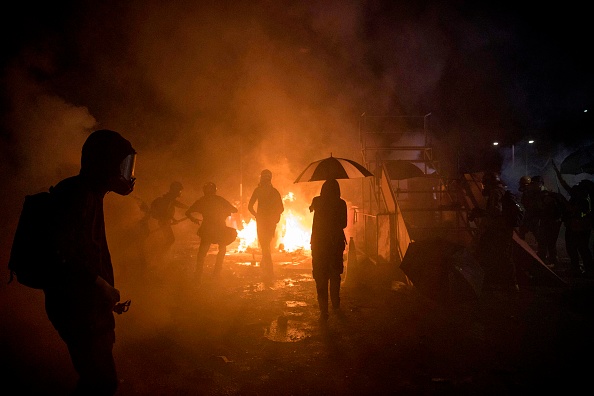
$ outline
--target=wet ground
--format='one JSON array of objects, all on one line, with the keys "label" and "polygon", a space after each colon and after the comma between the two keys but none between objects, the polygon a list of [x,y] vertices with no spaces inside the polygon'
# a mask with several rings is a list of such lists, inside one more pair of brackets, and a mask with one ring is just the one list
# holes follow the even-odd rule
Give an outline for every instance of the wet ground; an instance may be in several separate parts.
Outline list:
[{"label": "wet ground", "polygon": [[[258,265],[258,254],[229,254],[222,277],[213,279],[208,266],[203,283],[198,286],[192,276],[195,246],[180,246],[142,270],[145,275],[140,282],[132,270],[117,274],[123,299],[132,299],[131,310],[117,317],[115,356],[121,380],[119,395],[300,395],[483,394],[504,395],[560,390],[569,393],[589,383],[594,349],[594,280],[566,277],[562,266],[557,269],[567,283],[563,286],[526,285],[518,292],[503,290],[485,291],[478,300],[451,302],[431,300],[395,277],[393,268],[383,268],[360,256],[347,271],[342,290],[342,310],[332,313],[326,326],[320,325],[310,259],[307,255],[280,253],[275,255],[275,277],[265,283]],[[2,288],[2,361],[4,369],[4,384],[14,384],[18,394],[67,394],[75,379],[66,350],[47,321],[42,309],[42,294],[14,285]],[[215,257],[209,256],[207,263],[211,266]]]}]

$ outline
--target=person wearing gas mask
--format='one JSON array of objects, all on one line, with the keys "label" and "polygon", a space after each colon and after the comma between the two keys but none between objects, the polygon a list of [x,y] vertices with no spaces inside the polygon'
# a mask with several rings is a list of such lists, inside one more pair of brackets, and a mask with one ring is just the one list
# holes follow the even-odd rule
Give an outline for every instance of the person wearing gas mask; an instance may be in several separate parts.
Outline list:
[{"label": "person wearing gas mask", "polygon": [[114,311],[119,313],[123,311],[120,301],[120,291],[115,287],[112,263],[106,237],[103,203],[105,195],[111,191],[123,196],[132,193],[135,184],[134,171],[136,153],[130,142],[113,130],[97,130],[89,135],[82,147],[80,174],[62,180],[50,189],[55,200],[56,214],[60,220],[56,234],[61,264],[50,283],[44,290],[46,312],[52,324],[66,344],[74,367],[79,377],[74,394],[87,395],[114,395],[117,389],[118,381],[113,354],[113,347],[115,340],[115,326]]}]

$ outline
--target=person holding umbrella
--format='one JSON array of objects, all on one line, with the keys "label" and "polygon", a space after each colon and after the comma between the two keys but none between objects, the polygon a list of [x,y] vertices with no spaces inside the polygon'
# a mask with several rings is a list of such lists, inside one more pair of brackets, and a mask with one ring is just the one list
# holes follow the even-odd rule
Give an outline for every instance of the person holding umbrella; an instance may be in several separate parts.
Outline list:
[{"label": "person holding umbrella", "polygon": [[329,179],[324,182],[319,196],[314,197],[309,208],[310,212],[314,212],[311,237],[311,243],[313,275],[316,284],[317,298],[320,311],[320,322],[325,323],[328,319],[329,288],[333,310],[340,309],[340,293],[341,275],[344,269],[343,255],[346,245],[346,239],[344,231],[347,225],[347,206],[345,201],[341,198],[340,187],[337,179]]}]

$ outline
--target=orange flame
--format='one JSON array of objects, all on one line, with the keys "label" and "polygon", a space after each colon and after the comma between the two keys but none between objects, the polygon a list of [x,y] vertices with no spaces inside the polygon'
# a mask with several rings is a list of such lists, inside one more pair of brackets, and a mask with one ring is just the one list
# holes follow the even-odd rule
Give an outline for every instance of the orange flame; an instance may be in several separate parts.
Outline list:
[{"label": "orange flame", "polygon": [[[310,251],[311,226],[312,218],[305,218],[294,213],[294,211],[289,209],[283,213],[277,227],[277,237],[274,243],[276,249],[287,252],[306,251]],[[237,252],[246,252],[249,248],[256,249],[260,246],[257,236],[257,222],[249,219],[247,223],[242,220],[242,229],[238,230],[239,243],[237,248]],[[296,196],[290,191],[283,199],[283,201],[294,201]]]}]

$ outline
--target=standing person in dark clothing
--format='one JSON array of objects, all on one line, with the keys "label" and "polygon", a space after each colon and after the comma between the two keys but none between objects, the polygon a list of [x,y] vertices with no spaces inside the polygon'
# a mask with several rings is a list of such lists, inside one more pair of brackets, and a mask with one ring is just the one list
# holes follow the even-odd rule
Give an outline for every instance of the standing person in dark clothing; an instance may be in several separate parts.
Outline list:
[{"label": "standing person in dark clothing", "polygon": [[215,183],[209,182],[203,186],[204,195],[192,204],[185,213],[188,218],[196,224],[200,224],[200,220],[191,215],[196,212],[202,214],[202,219],[198,234],[200,237],[200,243],[197,255],[196,278],[199,283],[202,278],[204,262],[211,245],[211,244],[218,244],[218,251],[215,263],[213,275],[218,277],[222,270],[223,263],[226,252],[226,246],[235,240],[237,236],[237,230],[226,226],[226,220],[232,213],[236,213],[238,209],[225,199],[217,194],[217,188]]},{"label": "standing person in dark clothing", "polygon": [[175,236],[173,232],[172,226],[182,221],[175,218],[176,208],[183,209],[188,209],[187,205],[179,201],[182,193],[183,187],[181,183],[176,181],[171,183],[169,191],[160,197],[155,198],[151,204],[151,216],[158,221],[159,228],[163,235],[164,239],[164,248],[169,249],[175,241]]},{"label": "standing person in dark clothing", "polygon": [[103,207],[104,195],[111,191],[124,196],[133,191],[135,179],[133,175],[136,154],[130,143],[118,133],[110,130],[98,130],[89,135],[82,148],[80,174],[60,181],[51,191],[55,198],[57,215],[60,220],[56,233],[59,252],[62,264],[49,286],[44,290],[46,312],[53,325],[67,345],[73,365],[79,376],[75,394],[84,395],[112,395],[116,392],[118,381],[112,350],[115,340],[115,322],[113,312],[120,298],[120,292],[114,285],[114,274],[106,237]]},{"label": "standing person in dark clothing", "polygon": [[570,261],[570,273],[575,276],[579,276],[586,275],[590,276],[594,275],[594,261],[590,247],[590,238],[592,230],[592,222],[591,203],[587,184],[582,181],[571,187],[563,178],[555,163],[553,161],[553,167],[560,183],[568,193],[570,197],[563,215],[563,222],[565,226],[565,240],[566,248]]},{"label": "standing person in dark clothing", "polygon": [[544,185],[544,181],[541,176],[533,176],[531,183],[531,189],[534,191],[533,216],[535,218],[536,230],[535,234],[537,242],[537,254],[542,261],[551,268],[558,264],[557,247],[557,243],[562,223],[562,217],[567,201],[562,194],[548,190]]},{"label": "standing person in dark clothing", "polygon": [[[258,240],[262,251],[262,256],[261,267],[267,277],[273,276],[273,265],[271,249],[271,244],[276,232],[276,227],[284,210],[284,207],[280,193],[271,183],[272,173],[269,169],[264,169],[261,173],[260,182],[252,194],[248,204],[248,211],[256,218]],[[253,208],[256,204],[257,209]]]},{"label": "standing person in dark clothing", "polygon": [[521,239],[525,240],[528,233],[532,233],[534,237],[536,234],[536,220],[534,206],[534,200],[535,192],[531,185],[532,179],[530,176],[522,176],[519,181],[519,187],[518,189],[521,194],[521,202],[526,211],[524,220],[518,229],[518,233]]},{"label": "standing person in dark clothing", "polygon": [[502,200],[506,190],[498,172],[485,172],[482,179],[483,189],[482,193],[486,198],[485,208],[474,208],[471,214],[471,218],[482,217],[478,236],[477,257],[485,273],[485,287],[497,287],[510,288],[515,291],[519,290],[516,275],[516,270],[512,255],[513,243],[513,226],[509,224],[503,214],[503,207]]},{"label": "standing person in dark clothing", "polygon": [[347,225],[347,208],[346,203],[340,196],[340,188],[337,180],[332,179],[324,182],[319,196],[315,196],[309,208],[314,214],[311,237],[311,241],[313,276],[316,283],[317,296],[320,312],[320,321],[324,323],[328,318],[328,287],[330,290],[330,298],[333,309],[338,310],[340,306],[340,290],[341,276],[344,268],[343,255],[346,244],[344,230]]}]

